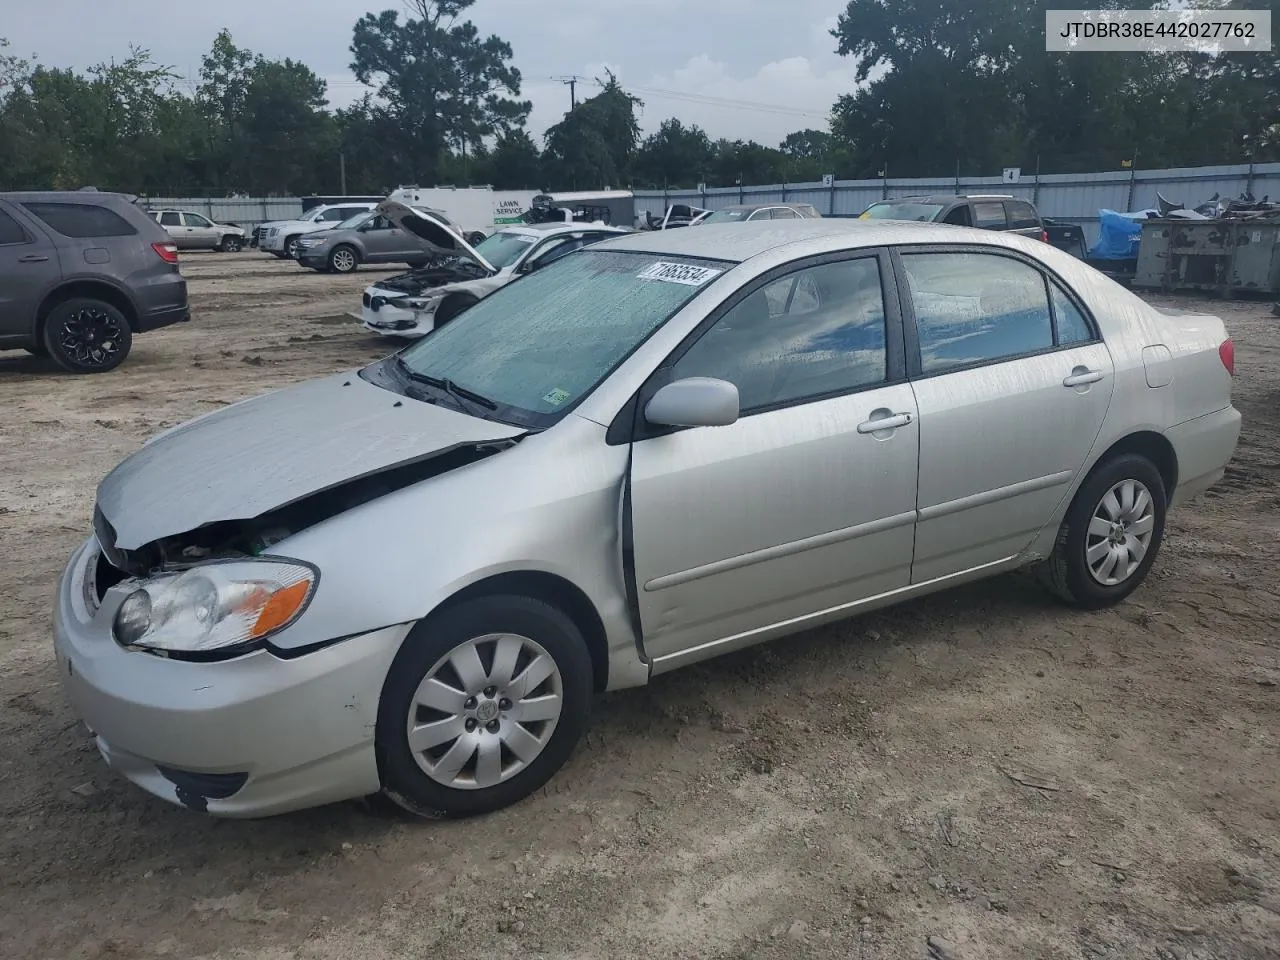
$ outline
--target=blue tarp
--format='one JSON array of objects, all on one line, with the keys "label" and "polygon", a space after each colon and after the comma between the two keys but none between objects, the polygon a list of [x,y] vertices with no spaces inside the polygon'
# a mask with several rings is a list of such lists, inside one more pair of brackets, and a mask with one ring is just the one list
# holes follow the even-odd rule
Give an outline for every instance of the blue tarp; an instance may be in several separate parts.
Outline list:
[{"label": "blue tarp", "polygon": [[1155,215],[1156,211],[1150,210],[1122,213],[1107,209],[1099,209],[1100,232],[1098,240],[1090,247],[1088,254],[1090,258],[1113,260],[1133,259],[1137,257],[1141,231],[1141,221]]}]

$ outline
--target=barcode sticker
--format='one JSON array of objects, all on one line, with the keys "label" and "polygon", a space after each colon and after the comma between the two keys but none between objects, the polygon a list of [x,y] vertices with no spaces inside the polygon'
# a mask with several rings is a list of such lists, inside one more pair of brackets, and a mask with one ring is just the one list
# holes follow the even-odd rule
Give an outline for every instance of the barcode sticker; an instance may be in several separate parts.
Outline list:
[{"label": "barcode sticker", "polygon": [[722,270],[693,265],[668,262],[656,262],[637,275],[638,279],[675,283],[692,286],[701,286],[720,274]]}]

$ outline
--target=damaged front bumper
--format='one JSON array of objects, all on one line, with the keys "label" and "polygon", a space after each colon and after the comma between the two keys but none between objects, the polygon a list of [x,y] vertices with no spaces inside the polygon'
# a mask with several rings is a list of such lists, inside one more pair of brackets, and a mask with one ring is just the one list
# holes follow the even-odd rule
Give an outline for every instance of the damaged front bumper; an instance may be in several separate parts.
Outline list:
[{"label": "damaged front bumper", "polygon": [[111,621],[130,588],[126,583],[108,588],[99,599],[90,574],[97,564],[97,541],[92,537],[75,552],[59,584],[54,615],[54,645],[60,678],[75,712],[93,732],[106,763],[133,782],[158,797],[220,817],[259,817],[365,796],[380,789],[374,743],[379,694],[391,663],[410,626],[393,626],[363,634],[287,659],[264,649],[229,661],[199,663],[125,650],[111,636]]},{"label": "damaged front bumper", "polygon": [[438,301],[429,301],[428,305],[420,309],[413,309],[398,305],[399,296],[393,297],[375,290],[364,293],[361,312],[357,317],[366,329],[382,335],[404,337],[424,337],[434,329],[434,319]]}]

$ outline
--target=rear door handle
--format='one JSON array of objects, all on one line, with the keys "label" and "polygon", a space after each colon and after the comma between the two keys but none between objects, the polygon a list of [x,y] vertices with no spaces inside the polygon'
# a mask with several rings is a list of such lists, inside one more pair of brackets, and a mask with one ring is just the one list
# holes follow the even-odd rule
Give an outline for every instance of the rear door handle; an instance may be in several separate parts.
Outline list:
[{"label": "rear door handle", "polygon": [[18,259],[18,263],[28,263],[47,262],[50,258],[45,255],[35,255],[33,254],[24,256]]},{"label": "rear door handle", "polygon": [[1071,375],[1064,379],[1063,386],[1070,388],[1087,385],[1098,382],[1104,378],[1104,373],[1100,371],[1093,371],[1086,368],[1077,368]]},{"label": "rear door handle", "polygon": [[892,430],[909,425],[913,421],[910,413],[897,413],[878,418],[872,418],[858,425],[857,430],[859,434],[869,434]]}]

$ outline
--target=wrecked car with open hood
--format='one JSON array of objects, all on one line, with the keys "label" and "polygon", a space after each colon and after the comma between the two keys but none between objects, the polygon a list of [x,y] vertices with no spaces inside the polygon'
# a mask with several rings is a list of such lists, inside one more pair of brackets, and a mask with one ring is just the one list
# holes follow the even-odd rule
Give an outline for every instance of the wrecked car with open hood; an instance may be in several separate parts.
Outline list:
[{"label": "wrecked car with open hood", "polygon": [[1159,551],[1167,511],[1221,479],[1240,431],[1231,397],[1234,349],[1218,317],[1163,314],[1061,250],[1020,236],[933,224],[799,219],[630,234],[589,246],[478,301],[465,317],[370,365],[239,402],[157,435],[105,476],[97,491],[92,534],[73,552],[56,592],[53,629],[58,675],[110,766],[158,797],[218,816],[260,816],[381,792],[421,816],[452,816],[496,810],[537,791],[569,757],[587,724],[592,697],[731,650],[1026,565],[1062,600],[1090,609],[1120,602],[1143,582]]},{"label": "wrecked car with open hood", "polygon": [[360,320],[366,329],[384,335],[411,338],[421,337],[442,326],[475,303],[514,280],[547,266],[583,246],[631,231],[599,224],[552,222],[504,227],[473,247],[455,230],[428,211],[387,200],[378,208],[381,214],[415,237],[431,252],[433,259],[428,265],[373,283],[363,292],[361,313],[351,315]]}]

